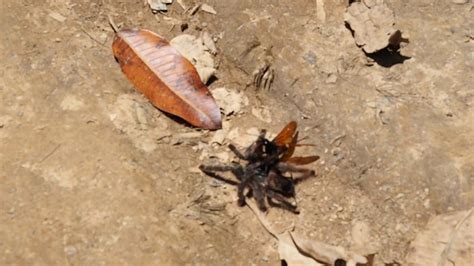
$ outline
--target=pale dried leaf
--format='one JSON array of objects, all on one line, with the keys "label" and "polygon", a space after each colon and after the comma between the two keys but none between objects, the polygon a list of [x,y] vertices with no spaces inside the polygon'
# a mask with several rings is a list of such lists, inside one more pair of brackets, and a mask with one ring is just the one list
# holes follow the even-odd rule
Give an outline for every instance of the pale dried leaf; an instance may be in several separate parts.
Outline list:
[{"label": "pale dried leaf", "polygon": [[184,34],[177,36],[170,41],[171,45],[177,49],[180,53],[194,65],[203,83],[207,83],[210,77],[214,75],[216,71],[215,67],[216,67],[213,57],[209,51],[209,48],[204,45],[202,39],[188,34]]},{"label": "pale dried leaf", "polygon": [[211,54],[216,55],[217,53],[217,48],[214,42],[214,41],[211,36],[207,31],[205,31],[201,33],[201,38],[203,42],[203,44],[207,47]]},{"label": "pale dried leaf", "polygon": [[[366,221],[352,220],[351,238],[352,238],[350,249],[356,252],[363,254],[375,254],[382,248],[377,237],[371,237],[371,229],[369,223]],[[336,138],[334,143],[338,142],[340,143],[341,138]]]},{"label": "pale dried leaf", "polygon": [[255,117],[262,121],[266,123],[271,123],[272,121],[271,113],[269,109],[264,107],[259,108],[255,107],[252,107],[251,112]]},{"label": "pale dried leaf", "polygon": [[473,251],[474,245],[474,222],[473,209],[466,211],[461,211],[445,215],[439,215],[431,219],[426,226],[426,230],[420,232],[410,246],[409,253],[407,254],[406,261],[408,265],[471,265],[474,260],[474,255]]},{"label": "pale dried leaf", "polygon": [[250,201],[249,200],[246,204],[252,211],[256,216],[260,222],[269,233],[276,238],[278,238],[278,235],[276,231],[271,225],[269,221],[265,218],[264,213],[260,211],[254,203]]},{"label": "pale dried leaf", "polygon": [[215,143],[221,145],[223,144],[226,137],[229,132],[228,133],[228,129],[226,129],[222,128],[224,129],[217,130],[214,134],[210,142],[211,143]]},{"label": "pale dried leaf", "polygon": [[240,113],[241,109],[245,102],[245,96],[241,93],[234,90],[230,90],[223,87],[217,88],[211,91],[214,97],[223,110],[224,114],[228,116],[233,114],[234,115]]},{"label": "pale dried leaf", "polygon": [[236,144],[241,148],[245,148],[249,146],[253,143],[254,143],[257,138],[259,134],[259,130],[255,127],[247,129],[246,132],[244,132],[240,131],[239,128],[233,128],[229,133],[226,138],[230,140],[232,144],[233,143]]},{"label": "pale dried leaf", "polygon": [[185,9],[186,11],[187,7],[184,3],[183,0],[177,0],[177,2],[181,7],[184,11]]},{"label": "pale dried leaf", "polygon": [[217,13],[213,7],[207,4],[202,4],[201,6],[201,10],[207,13],[214,14],[214,15],[217,14]]},{"label": "pale dried leaf", "polygon": [[278,249],[281,259],[286,261],[288,265],[325,265],[318,262],[321,262],[332,265],[338,260],[341,259],[345,261],[347,266],[356,266],[356,264],[367,264],[367,259],[363,256],[347,251],[341,247],[333,246],[316,241],[306,239],[296,234],[291,233],[287,230],[282,233],[277,233],[277,231],[266,218],[262,212],[258,210],[258,209],[253,202],[247,202],[247,205],[253,212],[268,232],[278,240],[279,245]]},{"label": "pale dried leaf", "polygon": [[161,0],[147,0],[147,2],[150,8],[153,12],[162,11],[168,11],[167,6],[165,2]]},{"label": "pale dried leaf", "polygon": [[307,239],[295,233],[290,233],[296,245],[301,251],[315,259],[322,262],[334,265],[336,261],[341,259],[345,261],[348,266],[359,264],[366,264],[368,260],[364,256],[356,254],[352,252],[348,251],[341,247],[329,245],[318,241],[312,240]]},{"label": "pale dried leaf", "polygon": [[313,259],[309,257],[302,255],[297,248],[294,243],[289,233],[286,232],[277,236],[278,240],[278,250],[280,257],[280,259],[286,261],[287,265],[291,266],[294,265],[313,265],[317,266],[320,265],[324,265],[317,262]]},{"label": "pale dried leaf", "polygon": [[398,31],[394,27],[395,21],[394,14],[392,10],[388,8],[386,4],[381,0],[373,1],[364,0],[360,2],[354,2],[348,7],[343,17],[353,31],[355,40],[357,45],[362,47],[363,50],[368,53],[372,53],[386,48],[389,44],[390,37]]}]

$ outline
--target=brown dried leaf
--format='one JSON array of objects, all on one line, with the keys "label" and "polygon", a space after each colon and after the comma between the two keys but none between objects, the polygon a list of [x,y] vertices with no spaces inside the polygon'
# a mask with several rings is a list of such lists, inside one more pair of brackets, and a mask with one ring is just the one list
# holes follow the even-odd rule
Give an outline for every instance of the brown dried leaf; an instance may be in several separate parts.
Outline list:
[{"label": "brown dried leaf", "polygon": [[186,59],[162,37],[148,30],[125,29],[117,32],[112,46],[114,55],[128,79],[134,84],[136,88],[146,96],[157,108],[182,118],[194,126],[209,129],[221,129],[221,117],[220,110],[206,86],[202,83],[194,66]]}]

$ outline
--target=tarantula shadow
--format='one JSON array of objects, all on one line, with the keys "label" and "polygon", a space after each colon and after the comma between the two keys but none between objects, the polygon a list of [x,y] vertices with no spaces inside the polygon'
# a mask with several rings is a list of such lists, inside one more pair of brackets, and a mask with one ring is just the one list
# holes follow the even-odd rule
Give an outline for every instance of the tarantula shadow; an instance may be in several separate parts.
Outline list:
[{"label": "tarantula shadow", "polygon": [[[289,203],[288,198],[295,198],[295,185],[308,178],[315,176],[315,171],[304,168],[298,165],[312,163],[320,158],[319,156],[297,157],[292,157],[296,145],[298,133],[296,130],[296,122],[290,122],[280,133],[276,138],[271,141],[265,138],[266,133],[265,129],[261,131],[257,140],[242,153],[234,145],[230,144],[229,148],[239,159],[244,161],[244,164],[233,162],[229,164],[200,165],[200,169],[209,176],[237,186],[238,202],[240,206],[244,206],[246,197],[254,197],[261,211],[267,211],[267,205],[283,208],[294,213],[299,213],[296,203]],[[238,182],[224,178],[215,172],[230,172],[237,178]],[[288,173],[296,176],[286,176]],[[247,188],[248,192],[244,193]]]}]

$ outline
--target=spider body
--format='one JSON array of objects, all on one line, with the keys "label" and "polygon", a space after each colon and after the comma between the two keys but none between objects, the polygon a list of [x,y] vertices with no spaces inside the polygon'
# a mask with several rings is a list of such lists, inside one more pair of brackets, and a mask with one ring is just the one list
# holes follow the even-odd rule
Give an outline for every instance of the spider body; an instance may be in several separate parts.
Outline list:
[{"label": "spider body", "polygon": [[[230,150],[241,160],[245,162],[244,164],[233,163],[229,164],[207,165],[201,165],[200,168],[203,172],[215,178],[237,185],[238,195],[238,204],[242,207],[245,203],[245,189],[249,190],[248,194],[255,198],[261,211],[267,211],[266,201],[269,205],[280,207],[298,214],[297,205],[289,202],[286,198],[295,197],[295,185],[301,181],[315,175],[314,171],[296,165],[316,161],[320,156],[300,157],[291,157],[295,148],[297,135],[295,122],[290,122],[274,140],[269,140],[265,138],[266,133],[265,129],[261,131],[256,141],[252,144],[242,153],[232,144],[229,145]],[[228,180],[216,174],[216,172],[225,172],[230,171],[238,179],[238,183]],[[294,178],[290,176],[285,176],[285,173],[298,173],[299,175]]]}]

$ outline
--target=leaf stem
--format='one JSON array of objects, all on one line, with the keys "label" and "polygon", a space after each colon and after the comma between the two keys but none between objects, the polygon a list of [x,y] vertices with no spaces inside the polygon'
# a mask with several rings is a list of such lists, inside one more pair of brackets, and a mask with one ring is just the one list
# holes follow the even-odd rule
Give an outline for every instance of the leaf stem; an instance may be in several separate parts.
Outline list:
[{"label": "leaf stem", "polygon": [[109,24],[115,33],[117,33],[119,30],[117,26],[114,22],[111,16],[109,14],[108,16],[108,20]]}]

